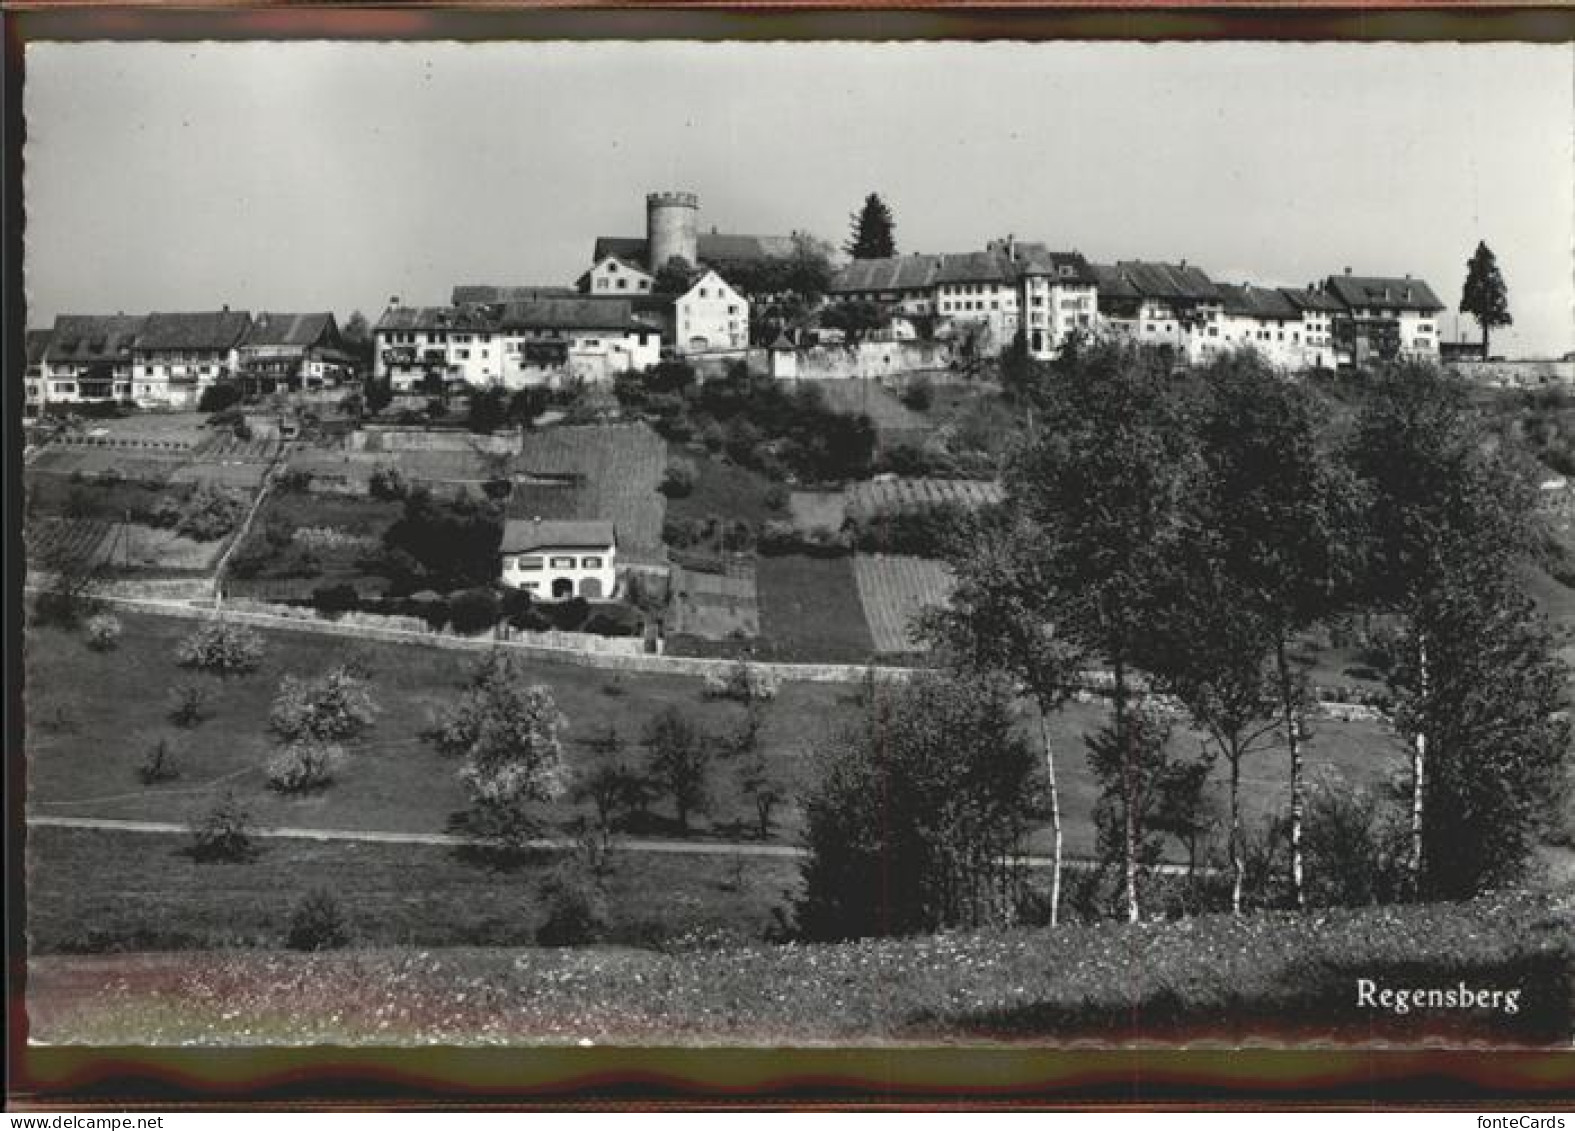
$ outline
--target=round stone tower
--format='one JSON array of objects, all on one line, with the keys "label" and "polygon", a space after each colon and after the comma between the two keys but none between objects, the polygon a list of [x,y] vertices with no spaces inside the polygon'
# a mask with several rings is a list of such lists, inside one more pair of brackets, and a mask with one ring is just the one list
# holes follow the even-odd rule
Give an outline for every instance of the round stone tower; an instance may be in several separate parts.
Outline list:
[{"label": "round stone tower", "polygon": [[697,195],[689,191],[651,192],[647,196],[647,246],[650,270],[656,272],[672,258],[681,257],[692,266],[698,264],[698,229],[699,201]]}]

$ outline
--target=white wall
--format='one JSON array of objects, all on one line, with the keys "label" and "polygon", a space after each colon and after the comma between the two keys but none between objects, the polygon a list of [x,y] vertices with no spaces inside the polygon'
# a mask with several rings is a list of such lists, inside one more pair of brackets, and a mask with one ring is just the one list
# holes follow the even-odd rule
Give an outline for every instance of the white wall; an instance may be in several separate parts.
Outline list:
[{"label": "white wall", "polygon": [[[554,583],[567,580],[572,587],[567,596],[584,596],[590,599],[611,599],[616,591],[616,549],[611,546],[600,549],[579,547],[546,548],[524,554],[514,553],[502,555],[501,583],[508,587],[526,590],[534,598],[546,601],[564,599],[554,596]],[[593,583],[594,593],[584,592],[587,580]]]},{"label": "white wall", "polygon": [[650,293],[654,281],[653,275],[608,257],[597,263],[588,273],[589,293],[599,296],[609,295],[614,296]]},{"label": "white wall", "polygon": [[708,271],[675,303],[675,349],[681,354],[748,348],[749,302],[714,271]]}]

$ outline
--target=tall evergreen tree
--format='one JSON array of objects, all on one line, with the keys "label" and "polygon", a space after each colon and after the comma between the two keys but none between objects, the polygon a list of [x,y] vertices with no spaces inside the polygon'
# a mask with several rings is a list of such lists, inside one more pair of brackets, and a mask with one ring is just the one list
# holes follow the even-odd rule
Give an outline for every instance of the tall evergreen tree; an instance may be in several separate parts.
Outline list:
[{"label": "tall evergreen tree", "polygon": [[895,224],[891,210],[878,194],[872,192],[866,198],[860,210],[850,216],[851,230],[849,239],[843,248],[853,259],[871,259],[891,257],[897,254],[894,232]]},{"label": "tall evergreen tree", "polygon": [[1509,310],[1507,287],[1497,264],[1495,255],[1484,241],[1479,241],[1478,247],[1467,264],[1467,273],[1458,309],[1475,317],[1482,331],[1482,346],[1484,358],[1488,355],[1490,330],[1514,324]]}]

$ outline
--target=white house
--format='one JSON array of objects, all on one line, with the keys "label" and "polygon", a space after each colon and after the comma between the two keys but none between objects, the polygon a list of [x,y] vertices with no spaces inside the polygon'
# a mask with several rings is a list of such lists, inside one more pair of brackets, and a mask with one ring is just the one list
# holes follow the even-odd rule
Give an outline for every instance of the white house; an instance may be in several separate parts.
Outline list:
[{"label": "white house", "polygon": [[558,601],[580,596],[588,600],[610,599],[616,591],[616,535],[613,523],[599,520],[583,521],[543,520],[507,520],[500,546],[501,565],[500,580],[504,586],[524,590],[536,599]]},{"label": "white house", "polygon": [[993,247],[987,251],[945,255],[935,276],[935,308],[939,321],[936,336],[983,330],[985,339],[980,345],[984,353],[997,353],[1013,341],[1019,328],[1020,300],[1016,264],[1009,250]]},{"label": "white house", "polygon": [[698,276],[687,291],[675,301],[674,341],[677,352],[684,355],[718,351],[742,350],[748,347],[749,321],[749,301],[716,272],[708,269]]},{"label": "white house", "polygon": [[601,257],[576,283],[581,292],[597,296],[615,297],[650,293],[654,283],[654,276],[636,263],[613,255]]},{"label": "white house", "polygon": [[1224,308],[1219,289],[1202,270],[1185,262],[1177,264],[1135,261],[1121,261],[1113,266],[1094,265],[1093,269],[1098,285],[1099,324],[1105,332],[1129,337],[1143,344],[1171,347],[1178,359],[1196,361],[1206,354],[1205,345],[1218,347],[1222,332],[1219,323]]},{"label": "white house", "polygon": [[1439,354],[1440,328],[1438,316],[1445,309],[1427,283],[1408,275],[1401,278],[1353,276],[1347,267],[1344,274],[1329,277],[1324,288],[1344,305],[1345,313],[1334,320],[1336,347],[1341,363],[1360,365],[1371,360],[1390,360],[1400,357],[1437,361]]},{"label": "white house", "polygon": [[1021,286],[1021,324],[1028,353],[1041,360],[1053,357],[1072,333],[1091,333],[1098,317],[1098,287],[1094,274],[1083,256],[1075,252],[1042,252],[1035,250],[1024,255],[1020,264]]},{"label": "white house", "polygon": [[560,382],[564,380],[606,381],[623,372],[644,370],[661,360],[661,319],[653,314],[637,311],[630,300],[599,298],[572,299],[547,299],[503,304],[496,321],[502,348],[501,384],[510,389]]},{"label": "white house", "polygon": [[411,393],[462,383],[483,387],[503,381],[503,350],[492,307],[478,306],[409,307],[401,305],[395,298],[374,327],[374,378],[389,381],[394,392]]},{"label": "white house", "polygon": [[238,366],[238,350],[251,324],[249,313],[225,309],[217,312],[185,313],[155,313],[148,315],[132,346],[132,396],[138,403],[190,408],[198,402],[201,392],[216,381],[234,376]]},{"label": "white house", "polygon": [[[133,347],[148,320],[142,316],[114,315],[59,315],[38,366],[37,404],[119,400],[132,397]],[[29,378],[30,403],[33,380]]]}]

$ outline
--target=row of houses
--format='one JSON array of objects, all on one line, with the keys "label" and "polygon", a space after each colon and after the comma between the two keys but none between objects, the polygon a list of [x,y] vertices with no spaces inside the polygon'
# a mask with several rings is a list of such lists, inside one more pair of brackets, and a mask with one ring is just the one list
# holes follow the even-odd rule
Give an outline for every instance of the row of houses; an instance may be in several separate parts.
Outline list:
[{"label": "row of houses", "polygon": [[248,393],[330,387],[354,378],[355,364],[332,313],[250,313],[226,309],[210,312],[58,316],[50,329],[28,331],[24,406],[33,415],[48,405],[130,401],[145,406],[188,408],[197,405],[203,391],[220,380],[236,379]]},{"label": "row of houses", "polygon": [[830,286],[830,301],[875,303],[893,318],[922,326],[938,338],[971,336],[982,353],[996,353],[1020,336],[1030,355],[1044,360],[1054,355],[1073,332],[1120,336],[1173,349],[1179,357],[1196,364],[1227,350],[1251,347],[1282,369],[1328,368],[1403,357],[1438,358],[1441,333],[1438,317],[1444,308],[1429,285],[1418,278],[1355,276],[1349,270],[1301,289],[1217,283],[1197,266],[1130,260],[1109,265],[1091,264],[1078,252],[1058,252],[1010,238],[991,242],[984,252],[938,255],[918,254],[852,262],[837,273]]}]

